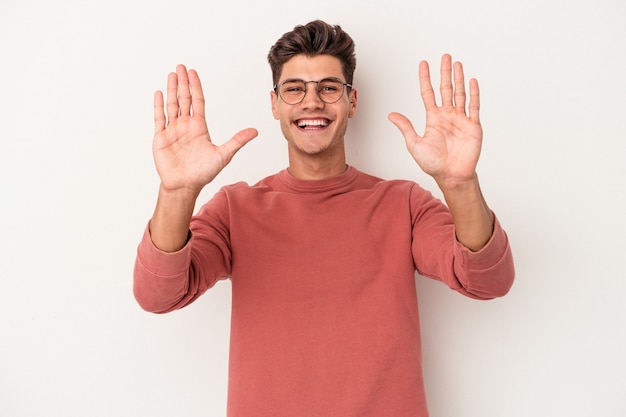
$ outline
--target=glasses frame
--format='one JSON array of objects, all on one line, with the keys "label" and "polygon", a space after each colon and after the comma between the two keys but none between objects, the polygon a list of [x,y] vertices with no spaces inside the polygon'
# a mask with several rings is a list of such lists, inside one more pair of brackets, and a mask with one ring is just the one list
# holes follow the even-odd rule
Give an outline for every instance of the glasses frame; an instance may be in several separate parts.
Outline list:
[{"label": "glasses frame", "polygon": [[[322,79],[317,81],[313,80],[307,81],[297,78],[293,78],[287,79],[279,83],[273,85],[273,89],[278,96],[285,104],[292,105],[297,105],[301,103],[305,98],[308,91],[306,87],[308,83],[315,83],[316,85],[315,91],[319,99],[323,102],[327,104],[333,104],[339,101],[343,97],[344,93],[345,87],[352,89],[353,88],[352,84],[347,83],[339,78],[335,77],[326,77]],[[301,99],[295,103],[291,103],[285,100],[280,93],[280,87],[287,82],[303,82],[305,87],[304,89],[304,93]],[[325,81],[333,81],[342,84],[341,95],[335,100],[330,102],[325,100],[321,95],[319,85]]]}]

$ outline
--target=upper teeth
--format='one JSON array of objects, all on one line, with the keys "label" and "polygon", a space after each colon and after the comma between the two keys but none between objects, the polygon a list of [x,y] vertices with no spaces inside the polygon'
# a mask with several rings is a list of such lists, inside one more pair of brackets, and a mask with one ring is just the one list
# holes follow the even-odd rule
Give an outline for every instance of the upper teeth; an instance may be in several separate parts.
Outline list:
[{"label": "upper teeth", "polygon": [[325,120],[321,120],[317,119],[319,120],[300,120],[298,121],[298,125],[299,127],[312,126],[326,126],[326,124],[327,124]]}]

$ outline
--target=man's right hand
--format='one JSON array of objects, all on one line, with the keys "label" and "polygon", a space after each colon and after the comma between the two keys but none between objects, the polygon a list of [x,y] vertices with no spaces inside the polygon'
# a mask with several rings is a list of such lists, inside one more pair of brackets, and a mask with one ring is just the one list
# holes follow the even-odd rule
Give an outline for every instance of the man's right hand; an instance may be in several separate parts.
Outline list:
[{"label": "man's right hand", "polygon": [[204,110],[205,101],[199,76],[195,70],[187,70],[184,65],[178,65],[175,72],[168,75],[166,108],[164,109],[163,92],[157,91],[154,97],[154,112],[155,132],[153,144],[153,154],[157,170],[161,180],[162,191],[173,192],[197,196],[203,187],[214,179],[217,175],[230,161],[236,152],[244,145],[257,136],[258,132],[251,128],[240,131],[224,144],[217,146],[212,143],[207,126]]}]

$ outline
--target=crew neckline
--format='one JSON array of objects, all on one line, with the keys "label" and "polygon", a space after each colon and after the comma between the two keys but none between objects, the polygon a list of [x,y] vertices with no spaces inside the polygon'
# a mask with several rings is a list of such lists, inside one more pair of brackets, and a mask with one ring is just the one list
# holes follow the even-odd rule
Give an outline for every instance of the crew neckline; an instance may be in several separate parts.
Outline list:
[{"label": "crew neckline", "polygon": [[314,192],[334,190],[351,184],[357,179],[359,172],[356,168],[348,165],[346,170],[341,174],[327,178],[309,180],[299,179],[290,174],[288,169],[284,169],[278,173],[278,177],[285,186],[295,191],[312,193]]}]

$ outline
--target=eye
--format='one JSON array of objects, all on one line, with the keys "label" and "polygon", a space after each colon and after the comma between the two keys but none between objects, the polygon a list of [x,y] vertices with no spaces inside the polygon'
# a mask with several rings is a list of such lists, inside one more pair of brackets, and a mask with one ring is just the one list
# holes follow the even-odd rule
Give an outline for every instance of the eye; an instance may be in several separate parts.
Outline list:
[{"label": "eye", "polygon": [[301,93],[305,91],[305,88],[304,83],[300,82],[286,82],[282,85],[281,89],[281,93],[286,94],[297,94]]},{"label": "eye", "polygon": [[340,81],[335,79],[326,79],[319,82],[319,89],[320,93],[326,93],[330,94],[335,93],[342,90],[344,84]]}]

